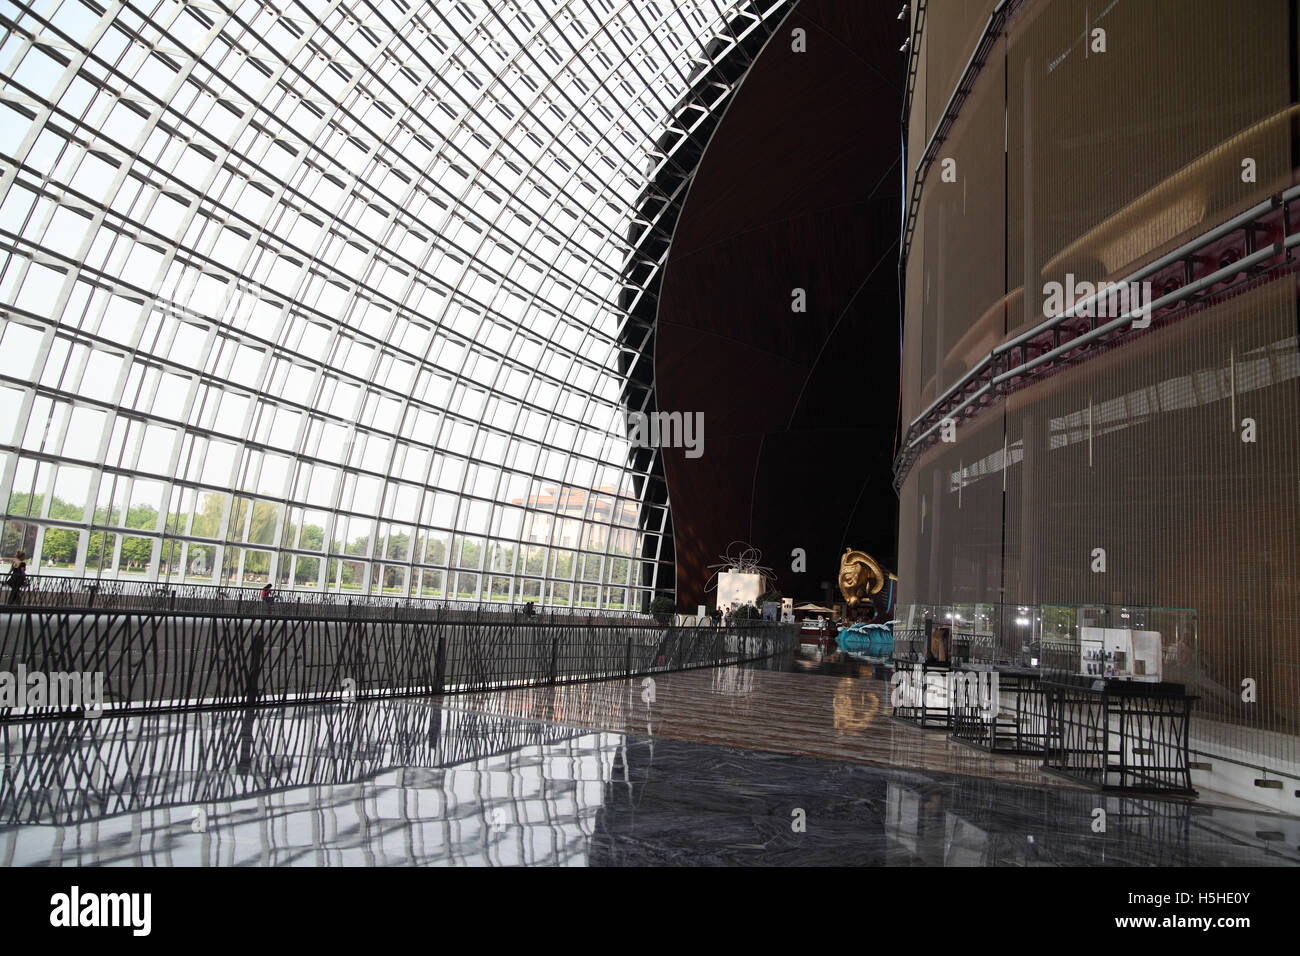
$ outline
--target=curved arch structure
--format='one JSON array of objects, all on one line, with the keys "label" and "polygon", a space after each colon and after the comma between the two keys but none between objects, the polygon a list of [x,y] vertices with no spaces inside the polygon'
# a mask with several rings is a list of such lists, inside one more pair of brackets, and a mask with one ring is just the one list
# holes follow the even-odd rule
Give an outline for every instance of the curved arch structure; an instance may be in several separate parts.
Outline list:
[{"label": "curved arch structure", "polygon": [[3,557],[24,549],[35,571],[256,584],[634,609],[661,583],[667,496],[653,494],[656,461],[630,457],[623,409],[644,406],[653,388],[630,389],[653,333],[634,313],[654,289],[680,198],[656,190],[690,181],[700,142],[787,2],[455,2],[188,3],[62,1],[35,5],[0,3],[0,503],[4,503]]}]

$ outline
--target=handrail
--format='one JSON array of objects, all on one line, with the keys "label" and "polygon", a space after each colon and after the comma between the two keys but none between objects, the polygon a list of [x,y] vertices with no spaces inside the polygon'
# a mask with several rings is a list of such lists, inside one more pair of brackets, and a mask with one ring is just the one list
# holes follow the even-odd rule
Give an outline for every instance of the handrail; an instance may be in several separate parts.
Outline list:
[{"label": "handrail", "polygon": [[909,50],[907,76],[901,118],[901,122],[905,133],[909,119],[917,73],[917,63],[919,59],[921,40],[924,30],[927,11],[927,0],[914,0],[913,5],[914,14],[910,38],[911,42]]},{"label": "handrail", "polygon": [[[1203,294],[1223,294],[1262,273],[1295,261],[1292,251],[1300,242],[1300,226],[1289,205],[1300,199],[1300,184],[1271,196],[1143,266],[1131,274],[996,346],[926,407],[905,429],[894,464],[894,488],[898,492],[921,447],[944,421],[966,412],[978,399],[1001,397],[1011,385],[1053,362],[1090,345],[1137,332],[1132,321],[1140,315],[1150,320],[1168,321]],[[1097,325],[1097,317],[1078,314],[1110,295],[1109,289],[1149,280],[1168,272],[1173,288],[1145,306]],[[1207,264],[1201,253],[1236,232],[1241,232],[1242,258]],[[1270,232],[1278,239],[1256,249],[1255,235]],[[1051,344],[1030,344],[1050,334]]]},{"label": "handrail", "polygon": [[[80,577],[52,574],[30,574],[14,610],[25,608],[62,610],[123,609],[246,616],[287,615],[316,618],[336,616],[385,618],[425,616],[482,620],[534,620],[649,624],[654,618],[647,613],[535,605],[532,615],[524,612],[522,603],[456,601],[377,594],[273,589],[274,601],[263,601],[261,588],[253,587]],[[8,598],[9,591],[0,588],[0,602]]]},{"label": "handrail", "polygon": [[938,148],[946,139],[961,110],[977,76],[984,66],[993,38],[1001,33],[1005,21],[1025,0],[999,0],[975,45],[965,67],[960,75],[920,157],[915,168],[910,196],[905,207],[902,232],[900,239],[899,273],[905,271],[925,180],[934,161]]},{"label": "handrail", "polygon": [[[695,668],[754,662],[792,653],[799,637],[792,627],[756,622],[730,626],[671,627],[654,624],[595,624],[580,621],[468,620],[428,616],[315,618],[296,615],[241,617],[215,612],[147,611],[131,608],[57,609],[27,607],[0,614],[0,667],[21,691],[0,699],[0,720],[79,716],[92,719],[106,713],[139,713],[320,702],[343,703],[372,698],[419,697],[637,676]],[[26,676],[44,674],[45,687],[32,697]]]}]

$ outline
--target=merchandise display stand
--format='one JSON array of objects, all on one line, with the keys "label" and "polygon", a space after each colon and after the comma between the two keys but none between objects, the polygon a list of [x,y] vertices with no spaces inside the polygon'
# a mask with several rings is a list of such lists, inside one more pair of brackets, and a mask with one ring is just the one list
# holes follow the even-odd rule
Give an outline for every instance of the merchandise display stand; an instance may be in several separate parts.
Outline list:
[{"label": "merchandise display stand", "polygon": [[1061,675],[1041,680],[1046,703],[1047,733],[1042,767],[1050,772],[1111,791],[1158,793],[1162,795],[1197,796],[1191,784],[1188,731],[1191,711],[1197,697],[1187,693],[1184,684],[1108,679],[1074,675]]},{"label": "merchandise display stand", "polygon": [[960,669],[973,672],[990,670],[997,673],[1000,710],[991,720],[976,706],[971,706],[959,699],[952,707],[951,739],[994,753],[1033,756],[1043,756],[1047,730],[1046,702],[1037,669],[1010,665],[1000,665],[992,668],[969,666]]}]

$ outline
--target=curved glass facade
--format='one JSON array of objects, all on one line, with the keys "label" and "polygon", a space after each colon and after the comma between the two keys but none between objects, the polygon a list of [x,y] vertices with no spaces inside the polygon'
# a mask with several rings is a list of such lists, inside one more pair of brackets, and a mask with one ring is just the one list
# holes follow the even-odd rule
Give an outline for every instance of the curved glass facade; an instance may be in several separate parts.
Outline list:
[{"label": "curved glass facade", "polygon": [[640,292],[657,282],[660,262],[628,264],[677,203],[647,200],[647,191],[679,165],[667,143],[686,142],[740,80],[719,65],[773,22],[785,3],[635,2],[109,4],[64,0],[39,4],[0,3],[0,497],[4,506],[3,559],[25,550],[31,571],[201,583],[259,584],[461,600],[539,601],[564,606],[640,609],[658,582],[668,505],[647,494],[655,463],[628,457],[625,390],[653,335],[627,332]]}]

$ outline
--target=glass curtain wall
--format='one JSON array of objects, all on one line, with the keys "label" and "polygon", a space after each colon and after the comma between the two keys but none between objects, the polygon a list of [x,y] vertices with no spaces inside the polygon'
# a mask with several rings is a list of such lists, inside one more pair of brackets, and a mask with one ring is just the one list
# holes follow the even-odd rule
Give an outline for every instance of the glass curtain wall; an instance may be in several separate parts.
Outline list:
[{"label": "glass curtain wall", "polygon": [[782,4],[761,2],[254,2],[235,4],[50,2],[0,2],[0,557],[26,552],[30,572],[307,589],[638,610],[673,559],[656,529],[667,527],[667,502],[645,500],[650,462],[628,458],[624,387],[640,338],[628,335],[629,281],[656,282],[659,263],[631,272],[632,238],[664,227],[646,217],[646,189],[679,162],[661,144],[682,141],[740,80],[700,81],[781,13]]}]

